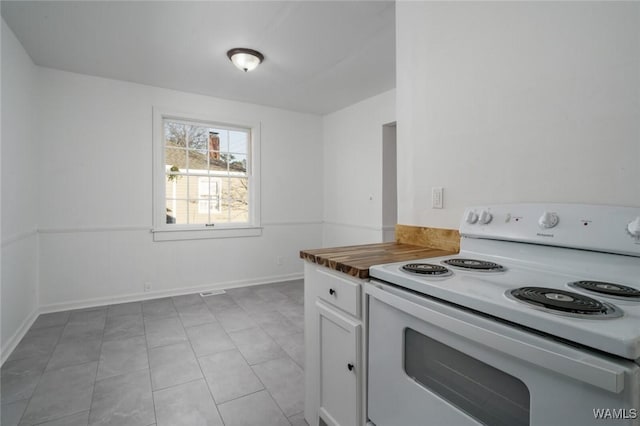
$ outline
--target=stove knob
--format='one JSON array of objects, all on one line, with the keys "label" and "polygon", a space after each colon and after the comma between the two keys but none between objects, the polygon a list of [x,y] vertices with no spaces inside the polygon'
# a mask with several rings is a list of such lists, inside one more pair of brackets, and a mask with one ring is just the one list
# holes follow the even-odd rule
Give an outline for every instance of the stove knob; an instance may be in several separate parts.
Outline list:
[{"label": "stove knob", "polygon": [[640,217],[639,215],[636,219],[629,223],[627,227],[627,230],[629,234],[637,239],[640,239]]},{"label": "stove knob", "polygon": [[487,224],[491,222],[493,218],[492,214],[488,211],[487,210],[483,210],[480,214],[478,219],[479,223],[483,224]]},{"label": "stove knob", "polygon": [[538,222],[539,226],[542,228],[551,228],[555,227],[558,223],[559,222],[559,218],[557,214],[552,212],[544,212],[542,216],[540,218]]},{"label": "stove knob", "polygon": [[466,222],[470,224],[475,224],[478,220],[478,215],[473,211],[469,211],[466,216]]}]

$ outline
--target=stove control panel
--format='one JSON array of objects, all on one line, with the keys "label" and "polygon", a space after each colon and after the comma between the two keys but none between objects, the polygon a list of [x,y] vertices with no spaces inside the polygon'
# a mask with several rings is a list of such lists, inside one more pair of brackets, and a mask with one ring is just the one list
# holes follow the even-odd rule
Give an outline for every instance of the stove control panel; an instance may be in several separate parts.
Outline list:
[{"label": "stove control panel", "polygon": [[628,224],[627,229],[627,230],[631,236],[636,238],[640,238],[640,215],[633,220],[633,221]]},{"label": "stove control panel", "polygon": [[460,228],[461,235],[467,237],[514,241],[632,255],[640,257],[640,207],[630,207],[576,204],[505,204],[473,207],[466,209]]},{"label": "stove control panel", "polygon": [[545,211],[539,219],[538,222],[540,227],[544,229],[552,228],[556,226],[558,224],[559,220],[559,219],[558,215],[554,212]]},{"label": "stove control panel", "polygon": [[488,224],[492,221],[493,217],[491,213],[487,210],[482,210],[479,216],[478,221],[481,224]]},{"label": "stove control panel", "polygon": [[468,224],[475,224],[478,220],[478,215],[476,212],[472,211],[468,211],[466,214],[465,219]]}]

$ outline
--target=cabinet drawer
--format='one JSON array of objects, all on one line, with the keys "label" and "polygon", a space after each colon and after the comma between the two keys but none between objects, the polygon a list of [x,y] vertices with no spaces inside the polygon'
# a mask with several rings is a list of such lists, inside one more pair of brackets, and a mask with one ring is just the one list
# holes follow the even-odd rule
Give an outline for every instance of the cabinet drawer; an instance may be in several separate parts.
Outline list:
[{"label": "cabinet drawer", "polygon": [[333,273],[325,268],[318,268],[317,283],[317,287],[318,296],[325,301],[347,312],[356,317],[360,318],[360,298],[361,284],[358,282],[353,282],[337,273]]}]

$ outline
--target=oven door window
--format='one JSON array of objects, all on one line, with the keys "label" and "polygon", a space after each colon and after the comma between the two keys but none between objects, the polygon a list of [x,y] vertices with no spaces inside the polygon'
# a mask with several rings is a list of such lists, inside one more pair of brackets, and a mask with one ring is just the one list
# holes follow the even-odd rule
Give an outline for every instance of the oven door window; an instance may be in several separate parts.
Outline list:
[{"label": "oven door window", "polygon": [[530,394],[523,382],[508,374],[409,328],[405,328],[404,368],[407,375],[435,394],[484,424],[512,426],[517,425],[529,425]]}]

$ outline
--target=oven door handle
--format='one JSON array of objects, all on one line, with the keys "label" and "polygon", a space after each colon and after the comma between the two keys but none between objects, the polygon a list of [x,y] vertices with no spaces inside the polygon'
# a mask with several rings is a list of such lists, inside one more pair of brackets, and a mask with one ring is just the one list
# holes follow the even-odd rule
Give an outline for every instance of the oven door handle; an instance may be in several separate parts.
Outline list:
[{"label": "oven door handle", "polygon": [[[499,333],[437,311],[386,290],[373,282],[365,284],[365,293],[395,308],[430,324],[478,344],[525,361],[545,369],[551,370],[560,374],[614,393],[619,393],[624,389],[625,377],[625,367],[572,348],[568,346],[561,346],[557,344],[550,345],[545,339],[534,335],[527,335],[526,341]],[[408,293],[409,297],[418,297]]]}]

